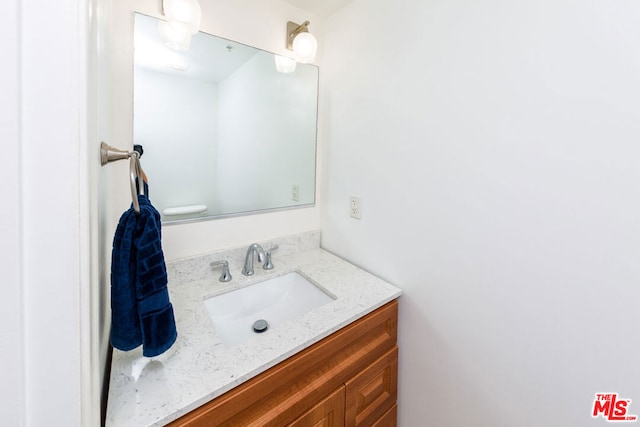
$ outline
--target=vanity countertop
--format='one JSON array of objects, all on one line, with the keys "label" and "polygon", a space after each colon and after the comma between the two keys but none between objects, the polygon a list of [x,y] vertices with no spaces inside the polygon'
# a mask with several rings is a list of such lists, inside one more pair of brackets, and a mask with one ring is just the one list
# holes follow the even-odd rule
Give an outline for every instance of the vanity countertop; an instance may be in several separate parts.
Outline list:
[{"label": "vanity countertop", "polygon": [[[237,269],[231,282],[221,284],[217,279],[220,272],[210,272],[210,278],[186,281],[180,280],[180,274],[170,274],[169,289],[178,328],[178,339],[171,349],[161,356],[151,359],[143,357],[141,348],[126,352],[114,349],[109,390],[106,426],[163,426],[284,360],[401,295],[399,289],[320,248],[316,248],[282,256],[274,255],[275,270],[267,271],[257,266],[255,275],[249,278],[241,275]],[[203,302],[206,298],[270,278],[285,274],[292,271],[300,271],[337,298],[326,304],[240,344],[228,347],[219,340]]]}]

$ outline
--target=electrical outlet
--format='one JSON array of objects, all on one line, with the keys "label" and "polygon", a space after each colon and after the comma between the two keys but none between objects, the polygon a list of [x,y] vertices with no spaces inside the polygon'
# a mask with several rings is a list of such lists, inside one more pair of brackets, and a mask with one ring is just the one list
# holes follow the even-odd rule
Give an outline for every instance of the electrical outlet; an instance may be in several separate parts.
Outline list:
[{"label": "electrical outlet", "polygon": [[361,200],[359,196],[351,196],[350,199],[350,217],[357,219],[361,219]]},{"label": "electrical outlet", "polygon": [[292,200],[298,202],[300,198],[300,189],[298,184],[294,184],[292,187]]}]

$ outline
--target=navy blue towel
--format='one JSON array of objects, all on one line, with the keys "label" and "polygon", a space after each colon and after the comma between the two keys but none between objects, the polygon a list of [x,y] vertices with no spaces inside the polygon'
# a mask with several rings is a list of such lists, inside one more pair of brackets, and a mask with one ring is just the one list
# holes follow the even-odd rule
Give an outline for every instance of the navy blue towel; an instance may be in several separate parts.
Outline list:
[{"label": "navy blue towel", "polygon": [[131,350],[143,344],[143,356],[151,357],[159,355],[171,347],[177,338],[177,333],[172,305],[169,300],[166,267],[161,246],[161,230],[160,215],[145,195],[139,195],[140,214],[136,215],[132,207],[122,215],[116,230],[113,245],[111,271],[111,298],[112,318],[111,341],[112,347],[125,351]]}]

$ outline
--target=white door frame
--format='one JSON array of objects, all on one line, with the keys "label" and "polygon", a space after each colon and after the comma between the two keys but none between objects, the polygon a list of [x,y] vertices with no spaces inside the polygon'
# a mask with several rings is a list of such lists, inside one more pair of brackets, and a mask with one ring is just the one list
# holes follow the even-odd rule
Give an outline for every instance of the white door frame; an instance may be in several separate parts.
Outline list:
[{"label": "white door frame", "polygon": [[0,252],[3,261],[2,274],[7,280],[0,303],[0,332],[0,351],[3,370],[8,373],[0,385],[3,419],[8,425],[25,426],[51,425],[70,426],[91,426],[99,423],[99,398],[96,381],[92,286],[96,286],[92,272],[91,228],[89,195],[90,189],[88,156],[90,135],[96,133],[90,118],[95,112],[95,97],[90,78],[96,49],[92,0],[64,0],[57,2],[41,0],[4,0],[3,11],[6,21],[0,28],[0,51],[3,57],[3,66],[0,70],[0,113],[2,124],[0,128],[4,163],[0,173],[0,194],[4,207],[0,216],[3,237]]}]

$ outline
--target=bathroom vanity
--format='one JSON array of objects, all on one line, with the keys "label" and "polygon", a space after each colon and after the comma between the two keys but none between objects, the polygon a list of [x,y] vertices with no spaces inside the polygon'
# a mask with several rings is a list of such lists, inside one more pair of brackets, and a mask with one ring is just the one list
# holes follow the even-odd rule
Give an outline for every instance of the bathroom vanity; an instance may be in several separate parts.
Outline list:
[{"label": "bathroom vanity", "polygon": [[397,334],[397,301],[394,301],[348,326],[227,393],[182,417],[169,425],[174,426],[247,426],[254,425],[279,427],[286,426],[378,426],[395,426],[396,414],[398,349],[396,342]]},{"label": "bathroom vanity", "polygon": [[[256,264],[254,276],[246,277],[240,273],[247,247],[237,248],[168,264],[170,295],[176,318],[179,339],[167,353],[155,358],[144,358],[140,348],[128,352],[114,351],[105,426],[240,426],[250,425],[273,426],[314,426],[321,422],[328,426],[393,426],[395,418],[398,349],[396,344],[399,289],[320,248],[318,231],[259,243],[266,248],[276,244],[280,247],[273,258],[275,269],[266,271]],[[293,272],[299,273],[331,297],[328,302],[241,341],[232,343],[223,340],[205,307],[204,300],[267,281]],[[210,263],[222,260],[228,260],[233,279],[228,283],[219,282],[220,271],[213,271]]]}]

